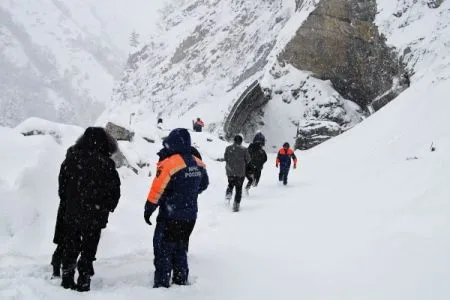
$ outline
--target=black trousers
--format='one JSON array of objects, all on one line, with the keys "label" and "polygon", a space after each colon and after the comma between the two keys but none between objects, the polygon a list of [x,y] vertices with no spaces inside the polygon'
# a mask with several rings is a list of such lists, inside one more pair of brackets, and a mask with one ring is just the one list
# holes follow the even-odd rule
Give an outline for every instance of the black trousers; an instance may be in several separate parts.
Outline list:
[{"label": "black trousers", "polygon": [[63,249],[62,244],[58,244],[52,256],[51,265],[61,267],[63,254]]},{"label": "black trousers", "polygon": [[63,272],[73,270],[77,267],[79,274],[90,275],[90,276],[94,275],[93,263],[96,259],[97,250],[102,228],[95,226],[85,226],[81,228],[70,226],[68,226],[65,235],[62,246],[62,266]]},{"label": "black trousers", "polygon": [[173,273],[173,284],[184,285],[188,283],[189,268],[188,265],[187,254],[189,239],[195,225],[195,220],[171,220],[159,219],[157,223],[153,239],[155,272],[154,281],[154,287],[170,287],[170,281],[172,271]]},{"label": "black trousers", "polygon": [[257,186],[259,182],[261,175],[261,169],[252,169],[247,172],[246,176],[248,180],[248,182],[246,186],[246,189],[250,189],[251,186]]},{"label": "black trousers", "polygon": [[234,202],[239,203],[241,202],[242,196],[242,190],[245,177],[232,176],[228,176],[228,186],[226,192],[226,196],[227,198],[231,198],[234,189],[236,190],[235,195]]}]

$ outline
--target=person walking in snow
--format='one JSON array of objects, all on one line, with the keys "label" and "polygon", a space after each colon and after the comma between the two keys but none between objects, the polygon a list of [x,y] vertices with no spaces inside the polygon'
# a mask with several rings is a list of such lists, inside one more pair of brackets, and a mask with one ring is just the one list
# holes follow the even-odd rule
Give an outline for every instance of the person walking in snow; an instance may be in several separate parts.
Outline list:
[{"label": "person walking in snow", "polygon": [[287,185],[288,179],[288,175],[290,170],[291,162],[291,158],[294,163],[293,168],[296,169],[297,165],[297,159],[295,155],[293,150],[290,147],[289,143],[285,142],[287,143],[284,143],[282,148],[278,151],[278,154],[276,160],[276,165],[277,169],[279,166],[279,181],[284,183],[283,184],[283,185]]},{"label": "person walking in snow", "polygon": [[246,171],[246,175],[248,182],[246,186],[247,195],[249,190],[252,186],[256,187],[258,184],[260,179],[263,166],[267,160],[267,155],[263,148],[261,139],[256,139],[256,135],[255,138],[251,144],[249,145],[248,150],[251,159],[247,167]]},{"label": "person walking in snow", "polygon": [[226,148],[225,152],[224,157],[226,164],[226,172],[228,179],[228,186],[226,192],[226,200],[229,202],[231,199],[234,188],[235,190],[235,194],[233,206],[233,211],[235,212],[239,211],[242,194],[242,190],[246,172],[246,168],[250,160],[250,156],[248,150],[243,145],[242,147],[243,137],[240,135],[236,135],[234,138],[234,143]]},{"label": "person walking in snow", "polygon": [[[109,157],[117,151],[117,142],[101,127],[89,127],[77,141],[75,145],[70,148],[60,170],[59,179],[60,212],[63,228],[59,233],[62,237],[62,281],[61,285],[65,288],[75,289],[79,291],[89,291],[91,278],[94,274],[93,262],[96,258],[97,249],[102,229],[106,227],[108,221],[109,213],[114,211],[117,206],[120,196],[120,179],[116,170],[114,161]],[[79,276],[76,285],[74,281],[75,268],[78,269]]]},{"label": "person walking in snow", "polygon": [[158,206],[159,212],[153,239],[155,272],[154,277],[154,288],[165,287],[170,287],[170,278],[173,271],[173,284],[182,285],[187,285],[189,272],[187,257],[187,249],[190,237],[196,222],[198,207],[197,203],[198,195],[208,188],[209,182],[205,164],[198,158],[192,154],[191,139],[188,130],[179,128],[173,130],[163,142],[164,149],[158,153],[164,153],[165,158],[158,163],[156,176],[153,181],[145,203],[144,220],[148,225],[152,225],[150,218]]},{"label": "person walking in snow", "polygon": [[204,126],[204,122],[199,118],[196,118],[198,119],[194,122],[193,123],[193,130],[196,132],[202,132],[202,130]]}]

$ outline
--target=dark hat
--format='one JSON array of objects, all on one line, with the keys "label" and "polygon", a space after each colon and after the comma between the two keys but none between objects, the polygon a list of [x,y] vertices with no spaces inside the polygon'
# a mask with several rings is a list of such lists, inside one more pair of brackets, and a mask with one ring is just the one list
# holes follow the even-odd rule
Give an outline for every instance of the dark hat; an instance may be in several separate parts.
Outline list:
[{"label": "dark hat", "polygon": [[242,145],[243,139],[242,135],[239,134],[234,137],[234,141],[235,143],[240,145],[241,143]]}]

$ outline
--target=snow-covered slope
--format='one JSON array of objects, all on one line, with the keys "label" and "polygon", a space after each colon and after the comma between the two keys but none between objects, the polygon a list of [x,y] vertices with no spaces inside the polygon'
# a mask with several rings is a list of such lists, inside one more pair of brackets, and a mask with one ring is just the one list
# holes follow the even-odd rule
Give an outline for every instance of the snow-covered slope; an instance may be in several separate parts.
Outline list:
[{"label": "snow-covered slope", "polygon": [[150,33],[155,27],[154,22],[159,8],[164,0],[150,2],[142,0],[125,1],[119,0],[114,2],[103,0],[85,0],[79,1],[57,0],[3,0],[0,4],[0,67],[2,71],[0,77],[0,125],[14,126],[28,117],[36,116],[68,123],[87,124],[92,123],[103,110],[105,103],[109,101],[115,78],[120,74],[131,49],[128,40],[133,30],[141,34],[141,41],[147,39]]},{"label": "snow-covered slope", "polygon": [[[404,61],[407,66],[413,73],[412,81],[418,80],[427,77],[434,78],[437,80],[448,78],[445,73],[450,63],[450,5],[449,1],[432,0],[428,1],[423,1],[407,0],[401,1],[377,0],[379,11],[376,22],[382,32],[386,35],[388,43],[396,47],[403,55]],[[435,7],[434,3],[441,3],[440,7]]]},{"label": "snow-covered slope", "polygon": [[[214,131],[222,128],[224,117],[229,111],[231,106],[250,83],[257,79],[261,79],[271,70],[277,55],[314,8],[318,1],[306,0],[297,12],[295,1],[262,1],[256,4],[250,1],[222,0],[218,1],[180,0],[173,1],[174,9],[168,10],[161,21],[161,32],[153,36],[152,41],[130,59],[122,81],[116,88],[111,106],[103,117],[127,120],[130,114],[136,114],[135,122],[151,119],[156,115],[161,115],[173,126],[189,126],[191,120],[200,115],[206,122],[209,130]],[[292,120],[287,119],[281,121],[290,125]]]},{"label": "snow-covered slope", "polygon": [[[122,169],[123,195],[117,211],[113,214],[101,240],[91,292],[85,296],[91,299],[123,299],[136,298],[179,299],[272,299],[279,297],[286,299],[381,299],[392,300],[429,299],[444,300],[449,298],[450,262],[447,255],[450,250],[450,188],[447,181],[450,176],[450,130],[447,112],[450,108],[447,98],[450,80],[425,77],[416,82],[395,101],[356,127],[334,139],[307,152],[297,152],[300,167],[291,173],[288,187],[277,186],[277,169],[272,165],[276,157],[271,154],[259,186],[243,199],[241,212],[234,214],[222,203],[226,181],[223,163],[205,157],[211,179],[211,187],[200,198],[199,220],[192,237],[189,255],[192,286],[158,290],[152,289],[152,259],[151,242],[152,230],[142,220],[143,204],[150,180],[146,175],[134,176]],[[57,208],[56,182],[58,162],[63,158],[64,148],[44,137],[22,137],[11,129],[2,129],[10,144],[2,155],[0,211],[5,214],[1,219],[0,276],[0,294],[2,299],[77,299],[79,294],[61,289],[58,281],[49,281],[52,230]],[[210,151],[222,152],[225,145],[219,141],[207,142],[205,134],[197,134],[192,138]],[[147,150],[154,162],[159,143],[154,143]],[[34,155],[26,160],[13,160],[12,153]],[[441,69],[442,74],[450,74],[450,68]],[[429,149],[433,142],[435,152]]]}]

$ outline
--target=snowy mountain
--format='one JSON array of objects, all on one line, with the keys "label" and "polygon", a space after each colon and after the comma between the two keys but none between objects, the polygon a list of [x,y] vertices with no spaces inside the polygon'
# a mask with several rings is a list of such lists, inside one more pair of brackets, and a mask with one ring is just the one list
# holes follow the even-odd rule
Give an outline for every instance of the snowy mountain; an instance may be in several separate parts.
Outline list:
[{"label": "snowy mountain", "polygon": [[[150,43],[145,46],[129,60],[123,79],[115,90],[110,108],[105,114],[104,118],[113,118],[120,123],[128,122],[129,114],[135,114],[135,122],[153,120],[158,115],[163,116],[173,126],[189,126],[191,120],[200,115],[206,120],[209,131],[221,132],[225,118],[233,103],[251,82],[257,79],[262,80],[267,71],[271,69],[276,60],[276,54],[280,52],[299,26],[314,8],[317,1],[307,0],[296,11],[296,3],[292,1],[262,1],[257,5],[250,1],[223,0],[219,1],[188,1],[173,1],[173,10],[167,10],[161,21],[161,32],[155,34]],[[282,122],[295,130],[290,118],[286,117]],[[290,106],[290,110],[294,111],[302,108]],[[328,83],[322,83],[328,89]]]},{"label": "snowy mountain", "polygon": [[[285,141],[295,141],[298,127],[319,125],[317,129],[323,128],[326,133],[325,138],[347,130],[362,120],[364,107],[359,107],[353,103],[370,103],[369,99],[357,99],[358,94],[367,94],[371,97],[384,94],[392,85],[398,68],[388,66],[398,64],[391,58],[396,55],[384,46],[384,40],[370,20],[375,17],[374,5],[357,5],[358,1],[313,0],[301,1],[262,1],[257,5],[251,2],[229,0],[213,1],[187,1],[173,1],[173,9],[168,9],[160,22],[162,31],[155,34],[149,43],[129,59],[124,76],[114,92],[113,101],[101,120],[111,118],[122,123],[128,122],[129,115],[134,115],[135,122],[146,122],[162,115],[173,126],[189,126],[191,120],[206,111],[202,116],[207,122],[209,131],[221,134],[229,119],[229,114],[239,97],[255,80],[259,81],[269,100],[267,105],[250,116],[241,117],[246,123],[236,125],[249,141],[258,127],[266,132],[270,146],[276,147]],[[314,44],[315,29],[326,37],[323,41],[318,40],[316,48],[301,54],[326,67],[331,64],[321,60],[325,55],[319,52],[329,36],[345,40],[340,47],[328,47],[330,62],[339,56],[349,71],[357,68],[357,72],[342,72],[343,65],[334,66],[339,77],[314,73],[314,69],[295,69],[296,53],[292,48],[301,47],[296,43],[289,43],[298,35],[306,34]],[[337,82],[349,90],[346,94],[336,92]],[[376,67],[364,67],[365,63],[362,59],[371,59]],[[363,81],[358,88],[351,87],[354,80]],[[347,53],[361,56],[361,59],[353,61]],[[304,23],[309,30],[298,33]],[[361,90],[361,86],[372,89],[366,93]],[[356,97],[351,103],[348,98],[353,93]],[[358,46],[365,50],[357,54]],[[321,26],[329,23],[337,26]]]},{"label": "snowy mountain", "polygon": [[0,125],[14,126],[28,117],[35,116],[57,121],[86,125],[93,122],[103,110],[105,105],[109,101],[115,79],[120,75],[128,54],[133,50],[129,45],[130,34],[134,30],[141,35],[141,42],[147,38],[155,26],[154,21],[163,1],[150,2],[142,0],[125,1],[117,0],[111,6],[111,1],[101,0],[97,1],[91,0],[75,1],[57,0],[30,1],[26,0],[5,0],[0,2],[0,67],[2,71],[0,79]]}]

